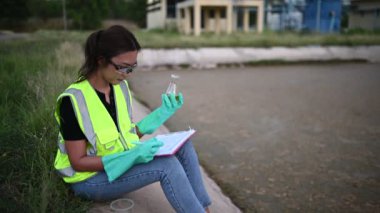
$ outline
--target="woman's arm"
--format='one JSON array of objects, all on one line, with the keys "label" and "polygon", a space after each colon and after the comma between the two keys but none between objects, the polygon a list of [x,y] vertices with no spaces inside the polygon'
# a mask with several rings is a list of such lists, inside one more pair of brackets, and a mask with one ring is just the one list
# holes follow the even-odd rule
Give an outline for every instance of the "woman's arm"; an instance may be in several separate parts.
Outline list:
[{"label": "woman's arm", "polygon": [[136,133],[140,139],[145,135],[143,134],[139,131],[139,130],[138,126],[135,126],[136,132]]},{"label": "woman's arm", "polygon": [[74,170],[79,171],[100,171],[104,170],[104,167],[102,162],[101,157],[95,156],[87,156],[86,149],[86,140],[73,140],[71,141],[65,140],[65,147],[67,151],[70,163]]}]

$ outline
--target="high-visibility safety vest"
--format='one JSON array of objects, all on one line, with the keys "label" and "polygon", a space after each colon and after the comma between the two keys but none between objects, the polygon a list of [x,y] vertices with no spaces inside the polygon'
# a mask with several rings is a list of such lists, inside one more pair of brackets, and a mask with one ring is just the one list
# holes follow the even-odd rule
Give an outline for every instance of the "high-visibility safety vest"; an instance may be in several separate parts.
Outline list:
[{"label": "high-visibility safety vest", "polygon": [[[88,141],[87,146],[87,156],[103,156],[129,150],[135,146],[132,142],[140,140],[136,133],[135,124],[132,123],[132,98],[126,81],[122,81],[119,85],[113,85],[114,97],[116,109],[118,130],[112,118],[103,104],[94,89],[87,80],[70,85],[57,99],[57,107],[55,112],[55,116],[58,123],[60,125],[59,113],[60,105],[63,97],[70,97],[73,108],[80,127]],[[74,170],[71,165],[65,148],[64,141],[60,132],[58,138],[58,149],[55,160],[54,167],[67,183],[73,183],[85,180],[95,175],[98,172],[79,172]]]}]

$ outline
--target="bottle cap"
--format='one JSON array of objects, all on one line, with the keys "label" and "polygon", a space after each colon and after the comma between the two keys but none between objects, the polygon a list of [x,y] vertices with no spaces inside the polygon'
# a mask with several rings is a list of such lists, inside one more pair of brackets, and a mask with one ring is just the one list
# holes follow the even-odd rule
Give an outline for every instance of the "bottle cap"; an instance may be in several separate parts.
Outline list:
[{"label": "bottle cap", "polygon": [[171,74],[171,78],[178,79],[180,78],[179,75],[173,74]]}]

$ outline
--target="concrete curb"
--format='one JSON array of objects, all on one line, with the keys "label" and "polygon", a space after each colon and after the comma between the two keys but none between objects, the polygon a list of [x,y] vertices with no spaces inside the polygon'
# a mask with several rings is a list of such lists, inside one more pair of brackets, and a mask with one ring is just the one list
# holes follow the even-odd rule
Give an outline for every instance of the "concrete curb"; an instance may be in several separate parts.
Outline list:
[{"label": "concrete curb", "polygon": [[[147,186],[131,193],[125,195],[124,198],[128,198],[133,200],[135,204],[134,209],[133,207],[132,212],[144,213],[159,212],[163,212],[167,213],[171,212],[175,212],[167,200],[161,188],[160,184],[157,182]],[[202,168],[202,172],[204,183],[209,194],[212,200],[212,204],[210,207],[211,212],[237,213],[241,212],[231,201],[228,197],[224,195],[218,185],[206,174]],[[138,121],[147,115],[151,111],[136,100],[135,99],[133,102],[133,121]],[[109,208],[110,202],[99,203],[99,202],[93,205],[89,212],[95,213],[96,212],[101,212],[103,213],[114,212]],[[158,134],[164,134],[170,132],[165,126],[161,126],[153,135],[144,136],[142,140],[145,140]]]},{"label": "concrete curb", "polygon": [[271,61],[275,60],[292,62],[313,61],[346,60],[362,60],[375,63],[380,61],[380,45],[374,46],[357,46],[353,47],[335,46],[308,46],[291,48],[285,47],[259,48],[221,48],[175,49],[143,49],[139,55],[138,62],[140,67],[150,67],[172,65],[187,65],[204,68],[215,67],[219,64],[244,63],[267,61]]}]

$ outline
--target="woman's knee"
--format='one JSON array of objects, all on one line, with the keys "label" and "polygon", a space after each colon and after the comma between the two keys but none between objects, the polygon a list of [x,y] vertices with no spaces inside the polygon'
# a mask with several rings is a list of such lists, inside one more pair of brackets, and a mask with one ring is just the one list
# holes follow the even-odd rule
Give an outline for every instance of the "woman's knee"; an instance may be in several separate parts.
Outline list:
[{"label": "woman's knee", "polygon": [[183,148],[188,149],[194,149],[194,148],[193,144],[191,140],[188,140],[183,146]]},{"label": "woman's knee", "polygon": [[176,157],[172,156],[168,157],[163,157],[160,160],[163,166],[163,170],[166,175],[176,176],[180,176],[182,175],[186,176],[186,174],[181,164]]},{"label": "woman's knee", "polygon": [[195,153],[195,151],[192,141],[188,140],[190,141],[188,141],[185,143],[184,144],[179,150],[176,155],[178,156],[179,155],[184,155],[186,153]]}]

